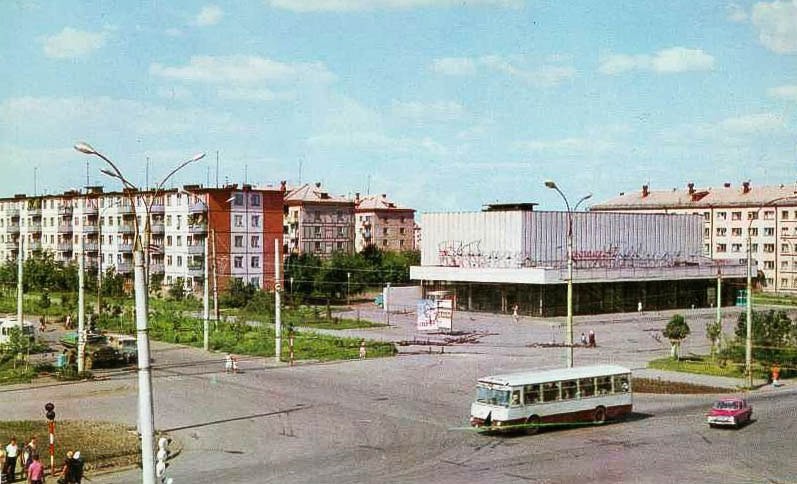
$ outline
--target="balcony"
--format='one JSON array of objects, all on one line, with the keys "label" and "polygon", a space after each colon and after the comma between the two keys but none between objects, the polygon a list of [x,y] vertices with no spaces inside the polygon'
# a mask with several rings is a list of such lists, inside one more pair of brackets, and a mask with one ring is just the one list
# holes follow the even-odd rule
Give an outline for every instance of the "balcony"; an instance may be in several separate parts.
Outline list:
[{"label": "balcony", "polygon": [[93,205],[85,205],[82,210],[83,214],[88,215],[98,215],[99,212],[97,206]]},{"label": "balcony", "polygon": [[204,255],[204,244],[202,243],[198,243],[191,245],[187,246],[189,256],[190,255]]},{"label": "balcony", "polygon": [[119,243],[117,247],[118,251],[122,253],[132,253],[133,251],[133,244],[131,243]]},{"label": "balcony", "polygon": [[134,209],[133,205],[127,204],[121,204],[123,205],[118,205],[116,208],[117,213],[123,215],[129,215],[134,213]]},{"label": "balcony", "polygon": [[189,234],[206,234],[207,232],[207,224],[192,224],[188,226],[189,230]]},{"label": "balcony", "polygon": [[57,245],[57,250],[60,252],[72,252],[73,250],[73,246],[72,242],[58,242]]},{"label": "balcony", "polygon": [[150,226],[151,233],[154,234],[164,234],[165,230],[165,226],[163,222],[152,222]]},{"label": "balcony", "polygon": [[61,216],[66,216],[71,217],[73,214],[73,206],[69,205],[59,205],[58,210],[58,215]]},{"label": "balcony", "polygon": [[36,233],[41,232],[42,228],[42,226],[41,222],[30,222],[28,225],[28,231],[32,233]]},{"label": "balcony", "polygon": [[135,231],[135,226],[132,224],[122,224],[117,226],[117,232],[124,234],[133,234]]},{"label": "balcony", "polygon": [[116,264],[115,265],[115,269],[117,273],[122,274],[127,274],[133,271],[133,264],[130,262],[121,262]]},{"label": "balcony", "polygon": [[32,241],[28,243],[28,248],[32,251],[40,251],[42,250],[42,246],[41,241]]},{"label": "balcony", "polygon": [[19,208],[15,207],[11,208],[6,209],[6,215],[12,218],[17,218],[20,216],[20,212]]},{"label": "balcony", "polygon": [[165,267],[163,263],[150,263],[149,268],[149,272],[152,274],[161,274],[165,272]]},{"label": "balcony", "polygon": [[18,234],[20,230],[20,228],[19,224],[9,224],[7,227],[7,232],[10,234]]},{"label": "balcony", "polygon": [[73,231],[73,227],[71,222],[67,223],[59,223],[58,228],[58,233],[72,233]]},{"label": "balcony", "polygon": [[82,233],[85,234],[94,234],[98,233],[99,227],[97,224],[86,224],[82,226]]},{"label": "balcony", "polygon": [[96,242],[85,242],[83,245],[83,249],[87,252],[98,252],[99,250],[99,244]]},{"label": "balcony", "polygon": [[27,215],[32,216],[41,216],[41,206],[36,207],[32,207],[28,206],[26,211]]},{"label": "balcony", "polygon": [[198,203],[190,203],[188,208],[189,214],[201,214],[206,212],[207,208],[205,204],[201,202],[196,202]]},{"label": "balcony", "polygon": [[18,241],[8,241],[4,243],[4,247],[8,250],[18,250]]},{"label": "balcony", "polygon": [[188,272],[190,276],[204,276],[204,264],[200,263],[193,262],[189,262],[187,266]]}]

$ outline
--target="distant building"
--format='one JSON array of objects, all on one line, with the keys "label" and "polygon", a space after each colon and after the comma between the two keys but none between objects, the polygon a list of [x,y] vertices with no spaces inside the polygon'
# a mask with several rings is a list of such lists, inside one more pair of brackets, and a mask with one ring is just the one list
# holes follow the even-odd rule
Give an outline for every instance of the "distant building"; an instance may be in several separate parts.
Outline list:
[{"label": "distant building", "polygon": [[355,197],[355,243],[356,251],[361,251],[370,245],[386,251],[399,251],[410,250],[414,249],[415,226],[413,209],[401,207],[394,202],[388,199],[386,194],[368,196],[361,198],[358,192]]},{"label": "distant building", "polygon": [[322,188],[320,183],[305,184],[297,188],[286,190],[284,201],[284,245],[286,253],[295,254],[306,253],[328,258],[334,252],[352,253],[354,249],[354,216],[355,202],[344,197],[334,196]]},{"label": "distant building", "polygon": [[180,190],[103,192],[102,187],[89,187],[84,191],[67,191],[62,194],[30,197],[23,194],[8,198],[0,198],[0,260],[16,260],[21,236],[25,258],[36,252],[51,251],[60,262],[76,261],[83,251],[86,270],[103,272],[110,268],[132,281],[135,236],[137,227],[144,235],[149,205],[149,217],[148,266],[150,276],[162,275],[164,283],[171,284],[179,279],[189,288],[198,289],[204,284],[205,244],[209,239],[208,256],[215,268],[220,287],[225,287],[229,278],[237,278],[264,288],[274,286],[274,239],[280,240],[282,232],[282,191],[275,189],[259,189],[246,185],[230,185],[223,188],[203,188],[199,186],[187,186]]},{"label": "distant building", "polygon": [[[437,290],[454,292],[458,309],[508,312],[517,303],[521,314],[552,316],[566,314],[568,270],[568,212],[535,211],[532,206],[488,206],[482,212],[422,213],[423,237],[421,248],[421,265],[411,267],[410,277],[422,284],[424,295]],[[736,261],[718,262],[702,256],[702,218],[692,215],[636,214],[574,212],[572,216],[573,236],[573,305],[575,314],[637,311],[640,302],[645,310],[696,307],[706,307],[716,304],[717,275],[721,269],[724,286],[743,287],[745,266]],[[734,290],[723,290],[721,304],[734,304]]]},{"label": "distant building", "polygon": [[755,186],[748,182],[735,187],[728,183],[716,188],[697,188],[690,182],[685,189],[652,190],[645,184],[640,190],[621,194],[617,197],[592,206],[589,210],[598,212],[692,214],[700,216],[702,220],[702,254],[708,257],[746,264],[749,238],[755,277],[759,273],[763,274],[766,283],[763,290],[773,292],[797,293],[797,185]]}]

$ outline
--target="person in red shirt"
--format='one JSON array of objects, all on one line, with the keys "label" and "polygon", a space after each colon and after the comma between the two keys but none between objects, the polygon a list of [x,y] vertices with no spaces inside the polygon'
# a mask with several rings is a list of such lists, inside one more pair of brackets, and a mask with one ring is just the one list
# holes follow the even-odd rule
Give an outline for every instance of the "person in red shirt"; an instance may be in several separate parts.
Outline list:
[{"label": "person in red shirt", "polygon": [[32,456],[32,461],[28,468],[28,484],[43,484],[44,480],[44,468],[39,459],[38,453],[34,453]]}]

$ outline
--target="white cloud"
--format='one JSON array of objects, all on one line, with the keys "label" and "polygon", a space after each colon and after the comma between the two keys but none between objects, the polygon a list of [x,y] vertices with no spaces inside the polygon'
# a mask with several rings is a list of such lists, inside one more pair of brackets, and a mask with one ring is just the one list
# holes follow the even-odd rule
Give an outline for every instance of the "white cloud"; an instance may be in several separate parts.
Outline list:
[{"label": "white cloud", "polygon": [[107,32],[90,32],[77,30],[70,27],[66,27],[59,33],[42,39],[44,53],[47,57],[60,59],[84,57],[103,46],[106,42],[107,36]]},{"label": "white cloud", "polygon": [[290,92],[277,92],[264,88],[244,88],[242,87],[228,88],[223,87],[218,90],[218,95],[220,99],[268,102],[269,101],[294,99],[296,93]]},{"label": "white cloud", "polygon": [[602,74],[615,75],[634,70],[652,71],[659,73],[678,73],[692,71],[700,71],[713,69],[715,58],[700,49],[692,49],[681,47],[672,47],[658,51],[652,55],[643,54],[639,55],[613,54],[602,59],[599,70]]},{"label": "white cloud", "polygon": [[459,58],[445,58],[435,59],[430,67],[433,71],[446,75],[453,75],[460,76],[476,74],[479,68],[502,73],[539,87],[549,87],[558,85],[574,77],[576,72],[573,67],[549,64],[537,66],[528,66],[524,56],[508,56],[488,55],[474,58],[463,57]]},{"label": "white cloud", "polygon": [[764,46],[775,52],[784,54],[797,52],[797,0],[787,1],[776,0],[772,2],[759,2],[752,7],[752,23],[759,29],[759,39]]},{"label": "white cloud", "polygon": [[732,22],[739,23],[746,22],[749,17],[748,13],[739,4],[733,3],[727,6],[727,19]]},{"label": "white cloud", "polygon": [[627,125],[619,124],[609,124],[604,126],[588,128],[583,136],[577,136],[555,139],[542,140],[540,139],[516,142],[515,146],[522,151],[533,153],[541,153],[546,155],[569,156],[578,156],[602,154],[618,150],[624,145],[622,138],[631,132],[631,128]]},{"label": "white cloud", "polygon": [[223,10],[219,7],[215,5],[207,5],[209,6],[204,6],[196,17],[194,21],[196,25],[202,27],[215,25],[221,20],[224,14]]},{"label": "white cloud", "polygon": [[149,71],[154,76],[191,82],[222,83],[236,85],[249,85],[266,82],[293,83],[297,82],[326,83],[332,82],[337,78],[326,67],[322,62],[301,63],[285,63],[261,57],[236,55],[236,56],[193,56],[188,65],[178,66],[167,66],[157,63],[151,64]]},{"label": "white cloud", "polygon": [[713,146],[718,149],[727,150],[728,146],[743,147],[748,147],[753,143],[766,139],[768,143],[783,135],[788,135],[787,123],[782,115],[768,112],[730,117],[712,122],[686,124],[662,131],[659,135],[660,144],[682,147],[694,144]]},{"label": "white cloud", "polygon": [[427,120],[434,120],[445,121],[459,119],[465,116],[466,112],[463,106],[457,102],[449,101],[441,101],[429,103],[413,102],[402,102],[394,100],[392,103],[391,110],[394,115],[405,118]]},{"label": "white cloud", "polygon": [[729,134],[736,135],[743,135],[756,134],[781,130],[786,127],[785,120],[781,115],[772,113],[760,113],[758,114],[746,115],[737,117],[727,118],[717,124],[718,129]]},{"label": "white cloud", "polygon": [[476,74],[476,67],[475,62],[471,59],[466,57],[464,58],[445,58],[435,59],[432,64],[431,69],[435,72],[446,75],[458,76],[471,75]]},{"label": "white cloud", "polygon": [[797,101],[797,85],[784,85],[768,89],[768,94],[773,97],[788,100]]},{"label": "white cloud", "polygon": [[406,9],[428,7],[489,6],[519,8],[524,4],[524,0],[471,0],[467,1],[457,0],[266,0],[266,3],[273,7],[298,12],[344,12],[399,9]]}]

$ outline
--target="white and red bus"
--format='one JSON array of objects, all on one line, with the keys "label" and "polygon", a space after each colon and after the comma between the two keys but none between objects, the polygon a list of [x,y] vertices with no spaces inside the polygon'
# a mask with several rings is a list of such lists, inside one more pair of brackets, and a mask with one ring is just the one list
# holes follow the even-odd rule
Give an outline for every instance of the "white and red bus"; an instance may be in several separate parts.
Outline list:
[{"label": "white and red bus", "polygon": [[511,430],[524,430],[530,434],[536,433],[541,424],[553,424],[573,422],[590,422],[598,424],[624,416],[632,411],[631,370],[615,365],[596,365],[543,371],[515,373],[485,377],[478,380],[476,401],[472,403],[470,422],[473,427],[488,431]]}]

